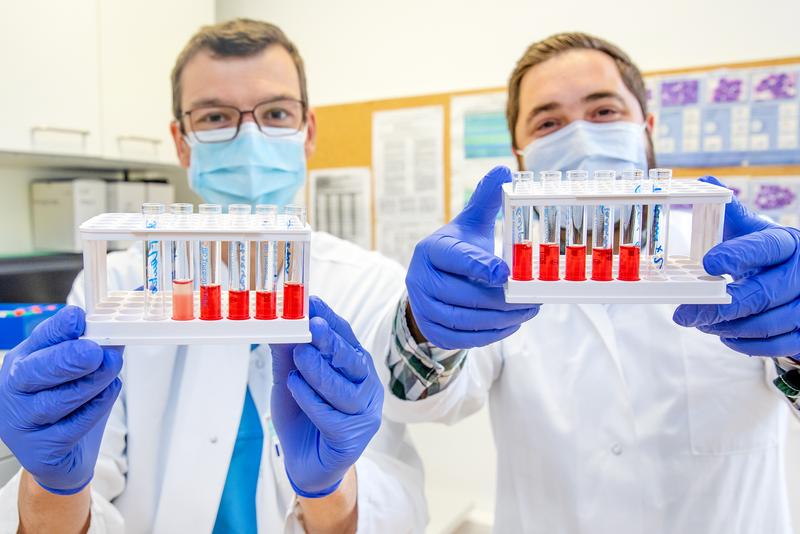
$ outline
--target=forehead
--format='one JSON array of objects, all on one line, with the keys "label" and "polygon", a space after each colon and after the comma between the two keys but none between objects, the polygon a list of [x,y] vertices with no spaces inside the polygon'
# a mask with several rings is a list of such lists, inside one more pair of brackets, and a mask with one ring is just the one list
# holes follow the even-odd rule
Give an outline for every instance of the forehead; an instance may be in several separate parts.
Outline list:
[{"label": "forehead", "polygon": [[259,53],[246,57],[214,57],[209,50],[201,50],[187,62],[181,75],[181,103],[183,109],[190,109],[193,103],[214,99],[243,108],[248,108],[274,96],[286,96],[299,99],[301,95],[299,78],[297,69],[288,51],[280,45],[271,45]]},{"label": "forehead", "polygon": [[537,106],[556,101],[565,105],[578,101],[587,95],[601,91],[616,92],[635,103],[635,97],[626,87],[614,60],[606,54],[597,50],[577,49],[562,53],[530,68],[523,77],[520,84],[520,119],[529,110]]}]

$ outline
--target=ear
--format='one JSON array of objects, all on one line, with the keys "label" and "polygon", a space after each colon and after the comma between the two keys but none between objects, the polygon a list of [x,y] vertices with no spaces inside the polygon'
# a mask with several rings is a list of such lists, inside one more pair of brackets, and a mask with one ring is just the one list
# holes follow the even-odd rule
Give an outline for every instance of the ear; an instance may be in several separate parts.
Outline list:
[{"label": "ear", "polygon": [[170,123],[170,130],[175,146],[178,159],[181,167],[188,168],[191,154],[191,149],[185,140],[179,124],[176,120]]},{"label": "ear", "polygon": [[315,151],[317,131],[316,117],[313,109],[309,109],[307,119],[307,135],[305,143],[305,152],[306,160],[309,160]]}]

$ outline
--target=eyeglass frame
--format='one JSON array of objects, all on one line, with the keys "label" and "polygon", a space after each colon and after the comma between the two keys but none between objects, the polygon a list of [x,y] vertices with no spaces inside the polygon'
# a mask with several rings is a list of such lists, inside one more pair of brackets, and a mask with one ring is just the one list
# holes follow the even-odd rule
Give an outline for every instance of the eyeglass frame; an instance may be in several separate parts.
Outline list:
[{"label": "eyeglass frame", "polygon": [[[245,114],[250,114],[258,128],[263,134],[267,136],[255,115],[255,109],[264,104],[282,101],[289,101],[299,103],[302,109],[302,119],[301,124],[297,131],[301,131],[303,126],[307,123],[308,104],[305,100],[291,97],[276,97],[259,102],[251,110],[243,110],[232,105],[224,104],[204,105],[182,112],[178,122],[182,134],[188,135],[183,119],[188,116],[192,127],[191,131],[198,142],[209,144],[232,141],[239,135]],[[236,132],[231,139],[220,141],[203,141],[195,134],[190,113],[208,107],[225,107],[236,110],[239,114],[239,119],[236,126]]]}]

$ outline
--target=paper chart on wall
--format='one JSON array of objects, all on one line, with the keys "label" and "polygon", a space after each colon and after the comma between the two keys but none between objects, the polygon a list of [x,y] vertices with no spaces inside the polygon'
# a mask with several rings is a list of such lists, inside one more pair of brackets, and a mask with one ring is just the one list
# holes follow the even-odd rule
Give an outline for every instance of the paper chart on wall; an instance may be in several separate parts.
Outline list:
[{"label": "paper chart on wall", "polygon": [[369,167],[315,169],[309,172],[310,203],[309,210],[313,227],[316,231],[323,231],[357,244],[366,249],[372,248],[371,215],[370,205],[371,199],[371,176]]},{"label": "paper chart on wall", "polygon": [[375,178],[376,206],[376,250],[407,266],[416,243],[444,223],[444,110],[442,106],[426,106],[399,110],[375,112],[372,118],[372,167]]}]

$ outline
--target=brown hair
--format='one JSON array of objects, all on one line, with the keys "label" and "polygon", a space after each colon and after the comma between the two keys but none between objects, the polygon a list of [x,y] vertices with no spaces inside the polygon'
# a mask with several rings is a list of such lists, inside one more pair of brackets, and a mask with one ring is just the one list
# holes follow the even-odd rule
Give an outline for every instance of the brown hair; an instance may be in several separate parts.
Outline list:
[{"label": "brown hair", "polygon": [[175,119],[180,122],[182,113],[181,104],[181,74],[187,63],[202,50],[209,50],[214,57],[249,57],[261,52],[271,45],[281,45],[290,55],[296,67],[299,79],[302,103],[307,107],[308,103],[307,83],[303,61],[296,47],[277,26],[269,23],[248,19],[240,18],[229,21],[202,27],[192,37],[180,53],[171,73],[173,112]]},{"label": "brown hair", "polygon": [[631,91],[639,103],[644,117],[647,118],[646,91],[643,78],[638,68],[631,60],[628,55],[619,48],[606,40],[588,34],[577,32],[567,32],[553,35],[543,40],[533,43],[524,53],[517,63],[510,77],[508,84],[508,96],[506,114],[512,141],[513,148],[518,149],[515,128],[519,113],[519,97],[521,80],[527,71],[532,67],[567,51],[578,49],[586,49],[595,50],[605,53],[613,59],[627,88]]}]

